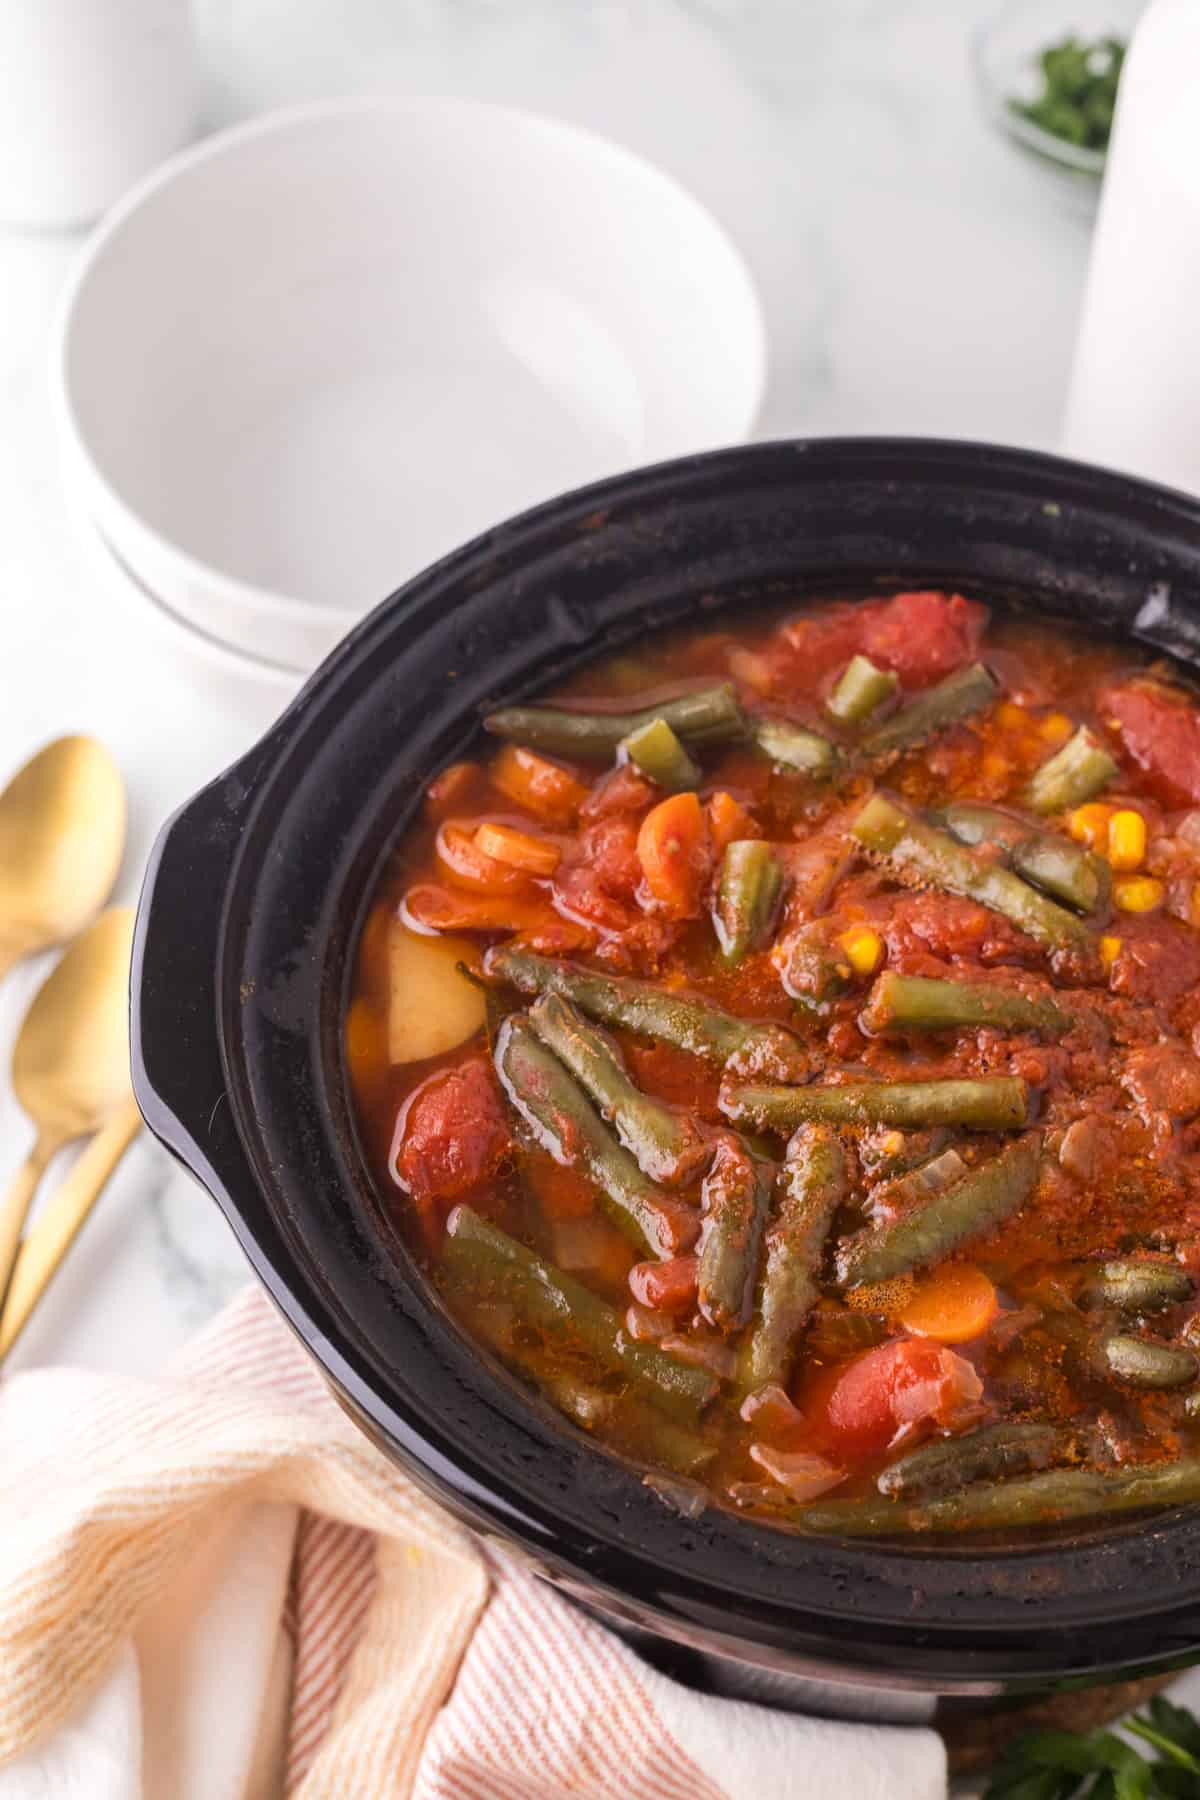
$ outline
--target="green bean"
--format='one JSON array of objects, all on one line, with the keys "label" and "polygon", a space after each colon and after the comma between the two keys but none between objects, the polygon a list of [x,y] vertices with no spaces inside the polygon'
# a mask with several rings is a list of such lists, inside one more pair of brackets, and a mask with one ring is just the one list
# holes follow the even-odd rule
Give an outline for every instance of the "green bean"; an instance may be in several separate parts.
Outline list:
[{"label": "green bean", "polygon": [[959,981],[904,975],[889,971],[878,976],[859,1022],[873,1035],[993,1025],[1012,1030],[1034,1030],[1057,1034],[1069,1028],[1070,1018],[1049,999],[1032,999],[1016,990],[989,983]]},{"label": "green bean", "polygon": [[602,1201],[614,1222],[637,1247],[661,1259],[688,1248],[698,1236],[699,1220],[693,1209],[649,1183],[628,1151],[615,1139],[560,1061],[541,1043],[524,1017],[509,1017],[498,1035],[494,1062],[508,1098],[539,1141],[561,1165],[581,1168],[599,1189]]},{"label": "green bean", "polygon": [[747,735],[747,724],[732,683],[721,683],[633,712],[588,712],[537,706],[515,706],[497,710],[482,721],[488,732],[533,748],[588,759],[605,759],[617,750],[623,740],[661,719],[682,739],[691,744],[724,743]]},{"label": "green bean", "polygon": [[748,1317],[768,1204],[773,1184],[773,1166],[758,1161],[730,1135],[720,1141],[702,1188],[701,1201],[704,1223],[697,1287],[699,1310],[707,1322],[726,1333],[739,1329]]},{"label": "green bean", "polygon": [[722,861],[714,917],[714,925],[725,965],[734,966],[769,934],[782,890],[782,868],[768,844],[758,840],[736,840],[728,845]]},{"label": "green bean", "polygon": [[1113,1471],[1060,1469],[998,1483],[973,1485],[919,1504],[906,1505],[890,1500],[831,1501],[789,1510],[782,1519],[799,1530],[827,1535],[876,1536],[925,1531],[1000,1529],[1170,1505],[1188,1504],[1200,1499],[1200,1457]]},{"label": "green bean", "polygon": [[810,1313],[805,1343],[807,1351],[824,1360],[832,1361],[845,1359],[860,1351],[881,1344],[892,1334],[886,1314],[855,1310],[834,1311],[822,1308]]},{"label": "green bean", "polygon": [[702,772],[688,754],[679,738],[666,720],[659,716],[630,734],[619,747],[643,774],[670,793],[693,790],[699,786]]},{"label": "green bean", "polygon": [[1118,764],[1085,726],[1080,726],[1068,742],[1034,773],[1027,791],[1026,802],[1032,811],[1048,814],[1076,807],[1093,798],[1109,785],[1118,773]]},{"label": "green bean", "polygon": [[638,1432],[638,1415],[643,1409],[630,1409],[628,1417],[630,1441],[649,1439],[649,1453],[635,1448],[627,1452],[636,1460],[645,1462],[652,1456],[654,1464],[663,1466],[681,1475],[698,1475],[717,1456],[717,1449],[694,1432],[665,1419],[648,1419],[646,1427]]},{"label": "green bean", "polygon": [[1178,1265],[1147,1260],[1122,1259],[1109,1261],[1099,1267],[1083,1290],[1083,1299],[1135,1314],[1159,1310],[1188,1298],[1192,1290],[1191,1279]]},{"label": "green bean", "polygon": [[1033,1132],[1022,1136],[992,1159],[969,1170],[955,1184],[933,1195],[925,1204],[880,1227],[863,1231],[842,1245],[838,1259],[838,1277],[843,1288],[884,1281],[942,1260],[967,1239],[986,1234],[1023,1205],[1037,1184],[1040,1159],[1040,1134]]},{"label": "green bean", "polygon": [[1161,1389],[1181,1386],[1195,1380],[1200,1371],[1200,1361],[1190,1350],[1148,1342],[1135,1336],[1117,1335],[1105,1340],[1099,1348],[1099,1366],[1102,1371],[1138,1388]]},{"label": "green bean", "polygon": [[1111,869],[1105,860],[1054,831],[1031,831],[1020,821],[1000,810],[972,803],[957,803],[944,809],[940,817],[958,841],[973,846],[987,842],[1005,850],[1008,862],[1023,878],[1081,913],[1093,913],[1107,906],[1111,889]]},{"label": "green bean", "polygon": [[977,663],[953,674],[904,705],[894,715],[863,738],[861,748],[865,756],[874,757],[910,746],[921,741],[941,729],[976,713],[990,705],[998,692],[998,684],[984,665]]},{"label": "green bean", "polygon": [[[650,1401],[640,1404],[627,1393],[618,1397],[565,1372],[537,1366],[536,1360],[525,1355],[521,1347],[511,1343],[497,1352],[533,1380],[558,1409],[589,1435],[600,1425],[625,1427],[622,1447],[638,1461],[651,1455],[655,1465],[686,1475],[697,1475],[717,1456],[717,1449],[696,1432],[668,1418]],[[640,1448],[648,1443],[649,1451]]]},{"label": "green bean", "polygon": [[979,1429],[962,1436],[928,1443],[900,1458],[880,1474],[876,1484],[881,1494],[906,1500],[923,1501],[978,1481],[1039,1471],[1067,1459],[1073,1444],[1068,1434],[1053,1426],[1034,1422],[1012,1422]]},{"label": "green bean", "polygon": [[787,1132],[808,1119],[850,1126],[882,1124],[909,1127],[949,1125],[989,1131],[1013,1129],[1026,1123],[1028,1101],[1025,1081],[1010,1076],[906,1082],[873,1081],[801,1086],[730,1085],[722,1090],[720,1108],[734,1123]]},{"label": "green bean", "polygon": [[497,1322],[494,1307],[474,1304],[474,1285],[442,1263],[443,1284],[460,1293],[469,1306],[469,1325],[505,1363],[534,1384],[566,1417],[590,1435],[600,1426],[626,1428],[629,1442],[650,1443],[655,1461],[683,1474],[696,1474],[715,1458],[717,1448],[688,1428],[665,1417],[661,1410],[637,1400],[628,1391],[617,1395],[563,1367],[549,1357],[544,1345],[535,1347],[514,1338],[511,1327],[515,1315],[513,1306],[501,1302],[504,1324]]},{"label": "green bean", "polygon": [[847,1193],[846,1159],[836,1134],[825,1124],[803,1125],[790,1140],[784,1160],[776,1214],[767,1228],[765,1265],[753,1331],[744,1358],[744,1384],[751,1388],[785,1381],[796,1340],[818,1297],[817,1274],[833,1218]]},{"label": "green bean", "polygon": [[605,975],[505,946],[496,946],[485,959],[485,971],[528,993],[555,992],[569,999],[588,1016],[671,1045],[739,1072],[768,1074],[780,1080],[803,1080],[810,1071],[809,1057],[798,1039],[783,1026],[770,1022],[749,1022],[688,996],[664,991],[654,984]]},{"label": "green bean", "polygon": [[621,1143],[649,1179],[669,1186],[684,1185],[698,1175],[711,1156],[711,1146],[695,1121],[641,1092],[630,1079],[618,1049],[600,1028],[591,1024],[567,1001],[553,993],[540,996],[528,1015],[539,1038],[568,1069],[596,1105],[604,1119],[615,1129]]},{"label": "green bean", "polygon": [[1111,868],[1104,859],[1064,838],[1047,833],[1026,840],[1012,854],[1012,866],[1023,878],[1081,914],[1091,914],[1107,908],[1111,891]]},{"label": "green bean", "polygon": [[1014,816],[998,808],[975,802],[955,802],[943,808],[935,816],[960,842],[973,847],[983,843],[989,843],[1011,852],[1030,835],[1030,827]]},{"label": "green bean", "polygon": [[878,792],[871,797],[851,825],[851,835],[866,849],[882,859],[899,880],[935,887],[971,898],[1008,918],[1017,927],[1049,950],[1089,945],[1092,936],[1083,922],[1002,866],[980,858],[952,836],[913,817]]},{"label": "green bean", "polygon": [[893,672],[881,670],[862,654],[856,654],[847,666],[826,701],[827,710],[839,722],[847,725],[862,724],[895,694],[899,685],[897,676]]},{"label": "green bean", "polygon": [[783,719],[760,719],[753,723],[753,737],[759,748],[772,762],[820,777],[830,775],[842,760],[840,752],[830,741],[816,733]]},{"label": "green bean", "polygon": [[442,1260],[453,1277],[471,1284],[474,1289],[494,1292],[513,1305],[522,1323],[587,1353],[609,1372],[622,1374],[636,1393],[672,1415],[694,1424],[716,1390],[717,1382],[705,1369],[678,1361],[656,1347],[638,1343],[628,1335],[621,1315],[579,1282],[555,1268],[466,1205],[458,1205],[448,1219]]}]

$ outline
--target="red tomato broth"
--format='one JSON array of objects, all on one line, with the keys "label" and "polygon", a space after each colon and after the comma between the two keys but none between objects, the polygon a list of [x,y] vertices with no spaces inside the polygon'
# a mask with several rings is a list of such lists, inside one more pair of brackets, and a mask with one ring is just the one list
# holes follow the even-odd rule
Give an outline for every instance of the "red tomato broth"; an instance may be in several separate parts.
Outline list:
[{"label": "red tomato broth", "polygon": [[[552,826],[565,854],[553,876],[509,878],[545,922],[516,936],[553,956],[693,994],[742,1017],[786,1023],[811,1050],[818,1081],[951,1079],[1020,1074],[1034,1091],[1044,1154],[1035,1191],[1018,1212],[959,1251],[997,1284],[1003,1304],[981,1338],[949,1349],[890,1320],[880,1346],[833,1359],[807,1353],[801,1332],[788,1389],[800,1415],[799,1446],[833,1457],[846,1474],[834,1497],[870,1492],[875,1474],[914,1442],[958,1429],[963,1420],[1044,1418],[1072,1428],[1101,1418],[1129,1462],[1150,1464],[1200,1446],[1179,1393],[1146,1392],[1101,1378],[1078,1346],[1095,1321],[1077,1301],[1083,1267],[1105,1257],[1144,1255],[1200,1271],[1200,1120],[1153,1104],[1165,1094],[1137,1081],[1138,1055],[1166,1041],[1191,1060],[1200,1044],[1200,853],[1177,835],[1189,777],[1180,776],[1188,730],[1166,734],[1167,766],[1155,769],[1145,732],[1123,741],[1120,696],[1148,667],[1128,647],[1077,638],[1032,620],[987,617],[973,601],[938,605],[923,593],[910,602],[839,602],[721,632],[665,635],[574,678],[554,700],[638,711],[708,679],[733,679],[749,712],[785,716],[852,746],[823,710],[823,699],[851,655],[863,650],[900,674],[903,700],[979,655],[1004,679],[997,703],[876,769],[848,768],[830,784],[772,766],[741,743],[689,747],[702,772],[699,802],[728,793],[787,868],[782,918],[837,934],[864,923],[880,937],[884,970],[1017,987],[1031,996],[1070,991],[1075,1018],[1053,1041],[992,1026],[892,1038],[870,1037],[857,1023],[873,978],[852,973],[844,990],[810,1017],[796,1009],[765,946],[731,969],[722,961],[708,912],[721,854],[700,874],[699,917],[678,917],[657,899],[638,862],[638,833],[663,792],[625,766],[552,757],[587,793],[575,823]],[[1151,840],[1144,871],[1165,893],[1147,913],[1106,912],[1096,930],[1121,942],[1107,970],[1065,972],[1008,919],[969,899],[901,886],[859,857],[806,876],[804,853],[854,815],[876,781],[911,808],[969,799],[1017,809],[1031,773],[1062,744],[1063,722],[1090,727],[1120,764],[1113,795],[1146,816]],[[584,1175],[556,1167],[493,1088],[510,1139],[507,1153],[471,1158],[484,1124],[472,1122],[451,1179],[397,1128],[414,1094],[433,1078],[480,1063],[488,1051],[481,1035],[429,1063],[393,1066],[370,1052],[370,1029],[386,1034],[386,985],[380,971],[380,930],[415,886],[447,885],[435,842],[448,817],[497,818],[538,835],[548,824],[489,783],[490,747],[447,785],[402,841],[377,893],[359,950],[352,1081],[368,1157],[399,1231],[438,1280],[441,1225],[460,1198],[551,1262],[560,1222],[611,1221]],[[654,1468],[663,1462],[653,1410],[579,1344],[550,1341],[490,1295],[449,1289],[448,1302],[466,1326],[601,1442]],[[978,1373],[980,1397],[895,1420],[884,1411],[855,1431],[829,1412],[868,1357],[936,1364],[943,1353]],[[757,1429],[740,1414],[742,1391],[727,1379],[699,1429],[710,1456],[698,1477],[718,1502],[731,1496],[774,1519],[788,1494],[773,1494],[751,1455]],[[671,1045],[614,1030],[632,1079],[643,1092],[718,1128],[721,1070]],[[617,1253],[568,1272],[616,1307],[636,1303],[654,1322],[656,1282],[637,1273],[645,1255],[630,1250],[628,1285]],[[689,1300],[689,1276],[664,1279],[663,1336],[719,1366],[722,1349]],[[833,1295],[833,1245],[869,1224],[868,1183],[849,1130],[843,1133],[854,1176],[818,1278]],[[1200,1294],[1141,1323],[1155,1342],[1183,1343]],[[998,1151],[1000,1137],[955,1139],[972,1167]],[[1024,816],[1033,826],[1070,835],[1069,818]],[[472,934],[482,946],[509,938],[498,929]],[[396,1186],[406,1152],[419,1177]],[[1186,1079],[1165,1100],[1191,1106]],[[1011,1341],[1004,1321],[1031,1315]]]}]

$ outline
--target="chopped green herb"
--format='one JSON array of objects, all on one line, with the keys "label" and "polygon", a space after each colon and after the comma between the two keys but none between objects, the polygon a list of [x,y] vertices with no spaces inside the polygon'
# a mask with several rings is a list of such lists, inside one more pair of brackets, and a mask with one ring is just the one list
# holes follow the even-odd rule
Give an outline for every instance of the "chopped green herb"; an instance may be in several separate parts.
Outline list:
[{"label": "chopped green herb", "polygon": [[1008,103],[1011,112],[1077,148],[1103,152],[1107,150],[1126,47],[1121,39],[1110,36],[1088,41],[1072,35],[1043,49],[1038,60],[1041,77],[1041,91],[1032,101],[1011,96]]},{"label": "chopped green herb", "polygon": [[1200,1725],[1192,1713],[1157,1694],[1149,1703],[1148,1712],[1129,1719],[1124,1727],[1158,1753],[1151,1761],[1108,1729],[1083,1733],[1055,1730],[1031,1730],[1011,1741],[994,1770],[984,1800],[1121,1800],[1171,1800],[1200,1794]]}]

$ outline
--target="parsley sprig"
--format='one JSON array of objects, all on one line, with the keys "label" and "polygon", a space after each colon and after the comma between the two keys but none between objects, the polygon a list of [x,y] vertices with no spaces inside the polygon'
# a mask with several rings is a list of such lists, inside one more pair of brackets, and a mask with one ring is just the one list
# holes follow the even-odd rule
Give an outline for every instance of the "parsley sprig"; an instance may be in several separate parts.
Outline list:
[{"label": "parsley sprig", "polygon": [[1032,100],[1013,96],[1008,103],[1011,111],[1047,132],[1081,148],[1103,151],[1107,148],[1112,127],[1117,92],[1125,55],[1124,41],[1110,36],[1094,41],[1071,36],[1045,47],[1038,59],[1040,90]]},{"label": "parsley sprig", "polygon": [[1125,1728],[1156,1753],[1151,1759],[1109,1730],[1081,1733],[1057,1730],[1034,1730],[1022,1734],[1011,1742],[994,1771],[984,1800],[1124,1800],[1200,1800],[1200,1721],[1189,1711],[1158,1695],[1149,1703],[1148,1713],[1128,1719]]}]

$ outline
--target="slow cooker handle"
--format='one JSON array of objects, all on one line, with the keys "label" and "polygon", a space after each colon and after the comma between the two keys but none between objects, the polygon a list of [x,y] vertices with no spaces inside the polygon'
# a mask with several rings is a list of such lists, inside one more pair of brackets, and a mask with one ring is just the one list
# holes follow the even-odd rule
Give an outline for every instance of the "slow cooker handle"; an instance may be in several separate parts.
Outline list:
[{"label": "slow cooker handle", "polygon": [[273,733],[189,802],[162,828],[148,861],[137,912],[131,975],[131,1059],[135,1097],[150,1130],[222,1201],[250,1175],[228,1102],[221,1052],[218,1004],[218,957],[222,922],[232,869],[261,777],[274,752]]}]

